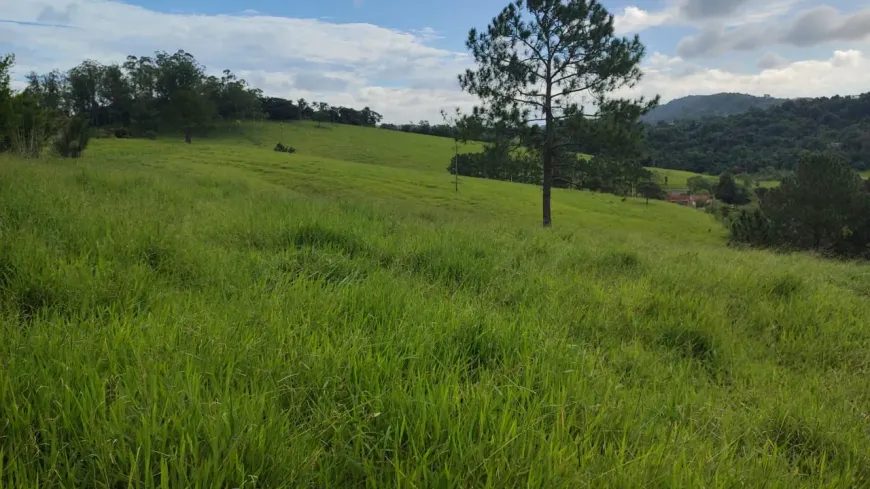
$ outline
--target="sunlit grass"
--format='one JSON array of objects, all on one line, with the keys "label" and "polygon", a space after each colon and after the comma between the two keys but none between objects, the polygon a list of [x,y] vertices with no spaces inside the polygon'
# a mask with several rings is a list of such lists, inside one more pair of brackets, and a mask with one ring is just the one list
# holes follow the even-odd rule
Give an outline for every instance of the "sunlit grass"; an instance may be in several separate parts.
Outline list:
[{"label": "sunlit grass", "polygon": [[677,206],[582,192],[555,192],[553,230],[539,229],[540,188],[464,178],[457,194],[447,172],[434,171],[435,157],[419,172],[386,154],[383,164],[359,164],[360,152],[321,154],[299,137],[296,156],[227,140],[194,142],[96,140],[86,158],[77,162],[0,159],[0,483],[4,487],[203,487],[865,487],[870,483],[868,366],[870,362],[870,278],[866,265],[728,249],[721,228],[706,214]]}]

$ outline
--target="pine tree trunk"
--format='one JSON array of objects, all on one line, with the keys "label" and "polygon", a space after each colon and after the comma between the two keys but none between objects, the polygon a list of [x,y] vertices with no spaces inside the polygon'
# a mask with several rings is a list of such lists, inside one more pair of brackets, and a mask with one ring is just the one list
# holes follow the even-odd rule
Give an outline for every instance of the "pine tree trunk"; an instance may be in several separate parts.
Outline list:
[{"label": "pine tree trunk", "polygon": [[[551,196],[553,180],[553,163],[555,146],[552,107],[552,85],[548,79],[547,84],[544,112],[545,110],[545,141],[543,151],[543,193],[542,191],[543,227],[552,227],[551,208]],[[548,76],[550,71],[548,67]]]}]

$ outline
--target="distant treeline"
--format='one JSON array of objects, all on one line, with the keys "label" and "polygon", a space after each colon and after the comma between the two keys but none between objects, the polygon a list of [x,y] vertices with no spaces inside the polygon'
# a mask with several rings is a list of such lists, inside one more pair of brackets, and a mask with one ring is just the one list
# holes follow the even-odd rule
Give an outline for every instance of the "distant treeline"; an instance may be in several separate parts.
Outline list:
[{"label": "distant treeline", "polygon": [[367,107],[361,110],[340,106],[332,106],[324,102],[307,102],[303,97],[295,102],[289,100],[273,97],[260,98],[263,111],[268,119],[278,121],[307,120],[363,126],[376,126],[382,119],[382,115]]},{"label": "distant treeline", "polygon": [[[627,196],[641,196],[653,199],[663,199],[666,193],[654,173],[644,167],[644,160],[628,158],[592,157],[580,157],[573,153],[562,152],[554,164],[554,187],[567,189],[588,190]],[[528,150],[517,150],[503,144],[487,144],[483,152],[459,154],[454,157],[447,169],[451,174],[472,177],[539,185],[542,183],[541,158],[536,152]]]},{"label": "distant treeline", "polygon": [[[11,55],[0,58],[0,100],[7,112],[0,124],[3,131],[0,150],[12,148],[12,132],[18,140],[23,132],[32,133],[33,121],[57,121],[77,117],[85,118],[90,127],[111,128],[116,134],[144,136],[170,131],[181,131],[188,137],[206,132],[219,121],[256,120],[309,120],[375,127],[382,119],[382,115],[367,107],[360,110],[301,99],[295,102],[275,97],[264,97],[263,92],[226,69],[220,76],[206,74],[206,70],[193,55],[184,51],[173,53],[158,52],[151,56],[130,56],[122,64],[103,64],[89,59],[65,72],[55,70],[45,74],[31,73],[26,76],[27,86],[17,95],[9,87],[9,76],[15,57]],[[21,126],[13,131],[11,113],[21,113],[26,107],[29,115],[15,123]],[[57,129],[48,125],[39,129],[41,138]],[[9,109],[11,101],[16,101],[16,111]]]},{"label": "distant treeline", "polygon": [[860,170],[870,169],[870,93],[858,96],[789,100],[768,109],[753,109],[741,114],[697,120],[684,120],[647,126],[647,148],[656,166],[702,173],[719,174],[728,171],[737,174],[794,170],[797,164],[806,154],[824,152],[845,160],[854,168]]}]

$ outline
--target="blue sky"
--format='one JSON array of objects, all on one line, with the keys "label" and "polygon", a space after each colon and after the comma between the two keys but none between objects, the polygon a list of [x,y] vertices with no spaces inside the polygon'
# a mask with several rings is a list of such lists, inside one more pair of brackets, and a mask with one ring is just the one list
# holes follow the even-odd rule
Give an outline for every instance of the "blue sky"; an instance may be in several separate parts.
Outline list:
[{"label": "blue sky", "polygon": [[[436,2],[413,0],[210,0],[0,0],[0,52],[15,52],[18,64],[14,82],[19,88],[26,72],[69,68],[87,58],[107,63],[123,61],[127,54],[146,55],[156,50],[191,52],[212,71],[230,68],[270,95],[324,101],[339,105],[372,106],[393,122],[438,118],[440,109],[470,108],[476,101],[460,91],[455,76],[472,65],[463,43],[469,27],[484,27],[508,0],[443,0]],[[857,93],[868,90],[866,73],[870,72],[870,8],[852,0],[602,0],[615,17],[619,35],[639,34],[647,47],[644,79],[630,94],[659,95],[665,100],[687,95],[729,91],[792,97]]]}]

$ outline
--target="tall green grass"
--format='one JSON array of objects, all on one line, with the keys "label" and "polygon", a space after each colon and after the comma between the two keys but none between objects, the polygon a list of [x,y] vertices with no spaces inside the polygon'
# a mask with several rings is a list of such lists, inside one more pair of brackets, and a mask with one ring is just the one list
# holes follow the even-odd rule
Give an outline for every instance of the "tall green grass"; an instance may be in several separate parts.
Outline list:
[{"label": "tall green grass", "polygon": [[866,265],[729,249],[711,217],[689,209],[579,192],[556,192],[555,229],[538,229],[539,189],[465,178],[457,195],[447,176],[302,154],[286,155],[226,141],[183,143],[98,140],[83,161],[0,161],[0,488],[127,487],[162,488],[193,487],[866,487],[870,482],[868,366],[870,362],[870,278]]}]

